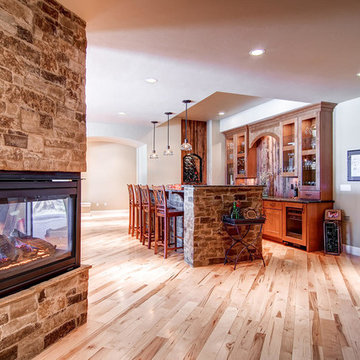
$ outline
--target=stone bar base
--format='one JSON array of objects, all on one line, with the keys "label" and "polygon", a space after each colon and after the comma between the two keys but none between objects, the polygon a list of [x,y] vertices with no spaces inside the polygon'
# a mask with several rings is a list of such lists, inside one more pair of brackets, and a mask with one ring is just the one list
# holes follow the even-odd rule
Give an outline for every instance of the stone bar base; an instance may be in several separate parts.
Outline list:
[{"label": "stone bar base", "polygon": [[[226,249],[231,245],[231,241],[224,230],[222,222],[222,215],[229,214],[232,207],[233,201],[239,202],[242,208],[250,207],[256,209],[262,214],[262,186],[185,186],[184,197],[184,211],[185,215],[184,224],[185,229],[184,250],[184,258],[187,263],[193,267],[204,266],[216,263],[220,263],[224,261]],[[249,240],[254,239],[260,230],[260,225],[253,225],[247,237]],[[249,258],[248,253],[244,251],[239,261],[248,260]],[[260,237],[256,246],[262,254],[262,242]]]},{"label": "stone bar base", "polygon": [[36,285],[30,288],[0,299],[0,360],[30,359],[80,325],[86,323],[88,304],[87,300],[89,271],[90,267],[85,265],[78,268]]}]

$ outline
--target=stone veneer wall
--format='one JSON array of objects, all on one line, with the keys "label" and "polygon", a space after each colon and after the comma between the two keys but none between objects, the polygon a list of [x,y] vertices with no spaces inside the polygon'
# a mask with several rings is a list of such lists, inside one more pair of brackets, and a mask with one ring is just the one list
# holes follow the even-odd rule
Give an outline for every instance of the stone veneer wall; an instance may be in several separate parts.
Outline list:
[{"label": "stone veneer wall", "polygon": [[[184,225],[185,230],[184,251],[184,259],[190,265],[195,267],[224,262],[225,250],[231,245],[231,241],[223,228],[222,217],[225,214],[229,214],[234,200],[240,203],[242,208],[251,207],[258,210],[262,213],[262,186],[185,186],[184,199],[184,210],[185,214]],[[255,239],[256,235],[260,229],[260,225],[253,225],[246,239]],[[255,246],[262,252],[261,235]],[[250,258],[245,250],[239,261],[246,260]]]},{"label": "stone veneer wall", "polygon": [[53,0],[0,0],[0,170],[39,171],[65,171],[78,172],[86,170],[85,79],[86,39],[85,22],[77,16]]},{"label": "stone veneer wall", "polygon": [[87,310],[88,274],[90,266],[83,266],[74,270],[7,297],[0,299],[0,360],[30,359],[77,327],[87,322]]}]

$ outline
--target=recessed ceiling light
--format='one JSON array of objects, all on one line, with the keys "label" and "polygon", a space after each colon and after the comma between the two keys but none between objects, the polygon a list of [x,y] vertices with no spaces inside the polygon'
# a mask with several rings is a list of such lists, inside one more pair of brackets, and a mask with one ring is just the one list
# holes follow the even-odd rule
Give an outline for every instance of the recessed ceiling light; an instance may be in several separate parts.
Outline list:
[{"label": "recessed ceiling light", "polygon": [[225,112],[221,111],[217,114],[220,116],[225,115]]},{"label": "recessed ceiling light", "polygon": [[151,84],[154,84],[158,82],[158,80],[154,78],[149,78],[145,79],[145,81]]},{"label": "recessed ceiling light", "polygon": [[360,76],[360,72],[356,74],[359,78]]},{"label": "recessed ceiling light", "polygon": [[124,112],[118,112],[119,117],[120,116],[123,116],[127,114]]},{"label": "recessed ceiling light", "polygon": [[250,51],[249,54],[253,56],[259,56],[264,54],[265,52],[265,50],[263,49],[254,49]]}]

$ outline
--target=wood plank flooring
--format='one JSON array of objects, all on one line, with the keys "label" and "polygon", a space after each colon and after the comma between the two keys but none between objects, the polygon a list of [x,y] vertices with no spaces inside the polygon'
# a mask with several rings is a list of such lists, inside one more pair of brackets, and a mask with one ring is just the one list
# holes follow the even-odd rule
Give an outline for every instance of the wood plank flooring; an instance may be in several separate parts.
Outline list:
[{"label": "wood plank flooring", "polygon": [[241,263],[235,272],[231,265],[216,265],[193,269],[183,262],[183,255],[174,253],[166,260],[127,235],[127,214],[123,212],[110,212],[90,216],[82,220],[82,263],[94,265],[90,272],[88,323],[73,332],[38,356],[36,360],[135,359],[204,359],[360,359],[360,259],[343,254],[339,257],[326,256],[321,253],[311,253],[267,241],[263,241],[266,264],[265,269],[260,261]]}]

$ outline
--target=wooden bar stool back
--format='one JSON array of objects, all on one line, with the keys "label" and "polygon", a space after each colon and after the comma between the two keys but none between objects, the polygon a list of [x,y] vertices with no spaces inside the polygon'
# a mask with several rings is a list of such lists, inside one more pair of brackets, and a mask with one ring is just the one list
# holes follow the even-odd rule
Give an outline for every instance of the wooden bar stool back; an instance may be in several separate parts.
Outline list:
[{"label": "wooden bar stool back", "polygon": [[142,221],[142,206],[141,197],[140,186],[138,185],[134,185],[134,190],[135,198],[134,202],[135,212],[135,231],[136,239],[138,239],[141,241],[143,240]]},{"label": "wooden bar stool back", "polygon": [[151,243],[155,237],[155,229],[154,225],[155,219],[155,208],[151,198],[149,187],[147,185],[143,186],[140,185],[141,196],[143,215],[142,221],[143,229],[143,245],[145,245],[145,241],[149,242],[148,243],[148,248],[151,249]]},{"label": "wooden bar stool back", "polygon": [[[165,188],[162,184],[162,186],[152,186],[155,202],[155,240],[154,253],[157,254],[159,245],[164,247],[164,258],[167,258],[168,250],[175,250],[183,248],[183,242],[181,242],[182,246],[178,246],[178,239],[181,239],[183,241],[183,237],[177,236],[176,218],[180,216],[182,219],[184,215],[184,211],[168,207],[166,193]],[[170,219],[173,219],[173,242],[171,242],[170,235]],[[161,230],[160,226],[163,221],[163,240],[160,236]]]},{"label": "wooden bar stool back", "polygon": [[134,230],[135,232],[134,223],[135,212],[134,201],[134,190],[132,185],[131,184],[127,184],[128,191],[129,195],[129,221],[128,234],[132,234],[130,235],[134,236]]}]

